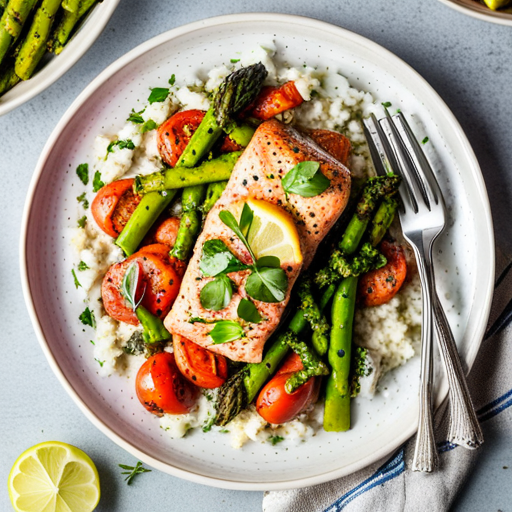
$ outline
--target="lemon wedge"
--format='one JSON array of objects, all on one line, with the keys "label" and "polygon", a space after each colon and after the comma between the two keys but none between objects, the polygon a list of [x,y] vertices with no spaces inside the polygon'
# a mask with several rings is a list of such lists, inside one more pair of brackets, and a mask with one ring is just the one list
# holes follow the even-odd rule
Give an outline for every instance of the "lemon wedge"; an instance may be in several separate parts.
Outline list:
[{"label": "lemon wedge", "polygon": [[65,443],[52,441],[38,444],[23,452],[14,464],[8,478],[9,495],[14,509],[18,512],[90,512],[94,510],[99,502],[100,494],[99,478],[97,470],[92,460],[82,450]]},{"label": "lemon wedge", "polygon": [[247,236],[247,240],[257,259],[259,259],[265,256],[275,256],[279,258],[282,263],[295,263],[300,264],[302,261],[299,236],[294,221],[288,213],[276,205],[261,200],[249,199],[246,202],[253,212],[254,216],[250,229]]},{"label": "lemon wedge", "polygon": [[490,9],[495,10],[506,6],[510,4],[510,0],[484,0],[486,4]]}]

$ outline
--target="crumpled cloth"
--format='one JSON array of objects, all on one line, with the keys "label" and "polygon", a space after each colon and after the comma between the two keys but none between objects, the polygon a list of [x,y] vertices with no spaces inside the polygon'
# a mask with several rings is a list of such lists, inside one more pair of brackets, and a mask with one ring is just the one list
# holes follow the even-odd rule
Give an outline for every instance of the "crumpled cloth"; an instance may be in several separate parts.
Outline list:
[{"label": "crumpled cloth", "polygon": [[[307,488],[284,491],[266,492],[263,499],[263,512],[339,512],[397,512],[448,511],[454,502],[481,451],[458,447],[446,441],[448,417],[446,403],[436,413],[436,438],[439,455],[439,468],[431,474],[413,472],[410,467],[414,451],[415,436],[390,456],[358,472],[334,481]],[[484,340],[468,379],[471,395],[481,423],[492,420],[498,423],[504,430],[510,428],[508,421],[500,421],[499,414],[512,405],[512,328],[509,324],[499,332]],[[512,260],[497,249],[495,292],[488,327],[489,331],[512,298]]]}]

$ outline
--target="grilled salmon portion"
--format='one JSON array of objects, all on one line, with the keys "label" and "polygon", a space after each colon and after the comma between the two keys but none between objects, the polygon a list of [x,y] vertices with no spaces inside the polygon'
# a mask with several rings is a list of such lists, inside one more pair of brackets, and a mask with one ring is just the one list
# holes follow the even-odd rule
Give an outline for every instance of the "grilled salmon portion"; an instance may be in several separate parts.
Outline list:
[{"label": "grilled salmon portion", "polygon": [[[260,362],[265,342],[277,327],[289,299],[291,290],[301,270],[310,264],[318,245],[345,209],[349,197],[351,180],[349,170],[310,138],[290,126],[286,126],[275,120],[269,120],[260,125],[235,167],[228,184],[221,197],[207,216],[203,230],[196,243],[193,255],[186,270],[178,297],[164,322],[166,327],[171,333],[183,336],[198,344],[235,361]],[[227,308],[220,311],[205,310],[200,303],[200,291],[212,278],[203,276],[199,267],[203,244],[208,240],[221,239],[238,259],[247,264],[252,263],[249,253],[237,236],[220,220],[219,214],[222,210],[239,211],[247,198],[267,201],[280,207],[293,219],[299,235],[303,259],[302,263],[281,261],[281,268],[287,273],[288,283],[285,299],[277,304],[253,301],[264,320],[258,324],[241,321],[238,317],[237,310],[240,300],[247,297],[245,283],[251,271],[245,270],[228,274],[237,287]],[[282,187],[281,180],[294,166],[303,161],[316,161],[320,163],[320,170],[330,181],[330,187],[318,196],[307,198],[294,194],[286,195]],[[197,322],[198,318],[208,322],[219,320],[229,320],[240,321],[246,336],[232,342],[214,345],[209,333],[215,327],[211,323]]]}]

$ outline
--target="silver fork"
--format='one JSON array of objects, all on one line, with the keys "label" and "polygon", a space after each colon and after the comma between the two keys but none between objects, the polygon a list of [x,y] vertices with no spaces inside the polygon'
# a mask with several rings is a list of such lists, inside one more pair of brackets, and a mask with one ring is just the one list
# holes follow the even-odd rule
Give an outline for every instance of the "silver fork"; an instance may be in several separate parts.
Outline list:
[{"label": "silver fork", "polygon": [[445,227],[446,211],[441,190],[429,164],[402,113],[392,116],[386,111],[386,117],[378,122],[374,116],[365,122],[367,137],[374,162],[381,162],[386,170],[397,168],[404,179],[399,191],[405,209],[399,211],[403,232],[415,252],[422,288],[423,315],[422,320],[422,354],[420,384],[420,411],[417,440],[412,470],[431,472],[438,462],[433,431],[432,408],[433,352],[432,341],[432,306],[434,311],[438,343],[449,383],[450,417],[448,441],[469,448],[477,448],[484,440],[469,393],[454,338],[437,294],[432,259],[432,244]]}]

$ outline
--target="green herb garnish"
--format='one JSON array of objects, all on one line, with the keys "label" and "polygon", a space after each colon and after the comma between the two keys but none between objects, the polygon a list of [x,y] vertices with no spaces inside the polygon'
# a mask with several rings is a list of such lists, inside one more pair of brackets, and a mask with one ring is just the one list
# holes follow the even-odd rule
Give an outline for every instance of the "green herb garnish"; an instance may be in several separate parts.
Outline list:
[{"label": "green herb garnish", "polygon": [[216,322],[214,327],[209,334],[213,340],[213,344],[219,344],[231,342],[241,338],[245,336],[244,331],[241,325],[237,322],[229,320],[221,320]]},{"label": "green herb garnish", "polygon": [[89,180],[88,169],[88,164],[86,163],[82,163],[84,164],[79,164],[76,169],[76,173],[84,185],[87,185]]},{"label": "green herb garnish", "polygon": [[156,102],[164,102],[167,97],[169,93],[169,89],[167,88],[153,88],[152,90],[151,88],[151,93],[148,99],[149,103],[152,104]]},{"label": "green herb garnish", "polygon": [[312,161],[305,161],[298,164],[286,174],[282,181],[283,190],[288,194],[296,194],[302,197],[312,197],[322,194],[330,185],[330,180],[320,172],[320,163]]},{"label": "green herb garnish", "polygon": [[96,171],[93,178],[93,192],[98,192],[101,188],[105,186],[105,184],[101,179],[101,173],[98,171]]},{"label": "green herb garnish", "polygon": [[145,122],[141,128],[141,133],[145,133],[149,131],[154,130],[158,126],[154,120],[150,119],[149,120]]},{"label": "green herb garnish", "polygon": [[123,475],[129,475],[125,479],[128,485],[131,485],[133,479],[136,475],[148,472],[151,472],[151,470],[143,467],[141,461],[138,461],[135,467],[130,466],[122,464],[118,464],[119,468],[126,470],[120,473]]},{"label": "green herb garnish", "polygon": [[392,106],[392,103],[388,101],[389,102],[383,102],[382,105],[383,107],[388,108]]},{"label": "green herb garnish", "polygon": [[87,220],[87,219],[86,215],[85,215],[78,219],[77,223],[80,228],[84,228],[86,224]]},{"label": "green herb garnish", "polygon": [[233,63],[237,63],[241,60],[239,59],[230,59],[230,62]]},{"label": "green herb garnish", "polygon": [[79,196],[77,197],[77,201],[80,203],[82,203],[84,209],[88,209],[89,205],[89,203],[87,199],[86,198],[86,192],[84,192]]},{"label": "green herb garnish", "polygon": [[249,299],[242,298],[237,309],[237,313],[238,317],[246,321],[254,323],[260,323],[263,319],[256,307]]},{"label": "green herb garnish", "polygon": [[130,121],[136,124],[142,124],[144,123],[144,119],[143,119],[141,114],[145,111],[145,109],[141,110],[142,111],[136,112],[132,107],[132,110],[128,118],[127,117],[127,121]]},{"label": "green herb garnish", "polygon": [[426,144],[429,140],[429,137],[428,136],[426,137],[422,140],[422,144]]},{"label": "green herb garnish", "polygon": [[200,262],[200,269],[203,275],[210,277],[215,276],[221,273],[227,273],[245,269],[247,266],[242,264],[230,251],[224,242],[218,239],[213,239],[205,242],[202,249],[202,254]]},{"label": "green herb garnish", "polygon": [[211,281],[203,287],[200,293],[200,297],[201,305],[206,309],[216,311],[221,310],[228,306],[231,300],[233,291],[233,286],[231,281],[226,274],[219,274]]},{"label": "green herb garnish", "polygon": [[168,83],[172,86],[175,84],[175,80],[176,80],[175,74],[172,74],[170,79],[169,79]]},{"label": "green herb garnish", "polygon": [[72,269],[71,272],[73,276],[74,282],[76,289],[77,289],[82,286],[78,280],[74,269]]},{"label": "green herb garnish", "polygon": [[101,368],[102,366],[103,368],[103,366],[105,362],[106,361],[102,361],[96,358],[95,357],[95,361],[97,361]]},{"label": "green herb garnish", "polygon": [[128,140],[119,140],[113,141],[108,145],[107,150],[107,155],[108,157],[108,153],[112,153],[113,152],[115,147],[117,147],[120,149],[125,149],[134,150],[135,146],[132,140],[130,139],[126,139]]},{"label": "green herb garnish", "polygon": [[86,308],[79,317],[79,319],[84,325],[88,325],[92,327],[92,328],[96,328],[96,323],[95,319],[94,312],[89,309],[89,307],[86,307]]},{"label": "green herb garnish", "polygon": [[80,261],[77,267],[79,271],[84,271],[89,269],[90,268],[84,261]]},{"label": "green herb garnish", "polygon": [[128,268],[125,273],[123,277],[121,289],[121,293],[130,305],[134,312],[140,303],[144,293],[137,303],[136,298],[136,294],[140,276],[140,269],[138,261],[134,261]]},{"label": "green herb garnish", "polygon": [[284,437],[278,435],[274,435],[269,437],[268,440],[274,446],[284,440]]}]

